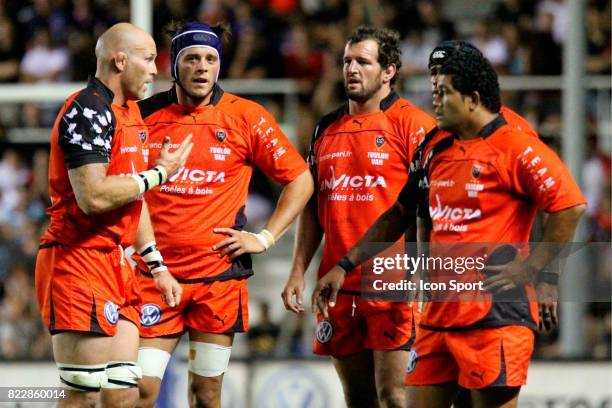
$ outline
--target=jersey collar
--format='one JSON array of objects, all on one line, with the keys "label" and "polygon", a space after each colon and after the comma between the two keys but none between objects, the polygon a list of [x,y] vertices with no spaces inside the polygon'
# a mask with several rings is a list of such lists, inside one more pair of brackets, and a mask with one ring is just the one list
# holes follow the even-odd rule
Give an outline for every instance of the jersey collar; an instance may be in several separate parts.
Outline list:
[{"label": "jersey collar", "polygon": [[500,114],[498,114],[498,116],[490,122],[483,127],[479,132],[479,135],[485,139],[492,135],[494,132],[507,123],[504,117]]},{"label": "jersey collar", "polygon": [[218,104],[222,97],[224,93],[223,89],[216,83],[213,88],[210,103],[211,105],[215,106]]},{"label": "jersey collar", "polygon": [[[400,98],[398,94],[393,90],[391,90],[391,91],[386,97],[382,99],[379,105],[380,108],[383,112],[387,110]],[[348,114],[349,114],[349,103],[347,100],[342,106],[343,113]]]},{"label": "jersey collar", "polygon": [[114,97],[114,93],[101,81],[97,78],[93,76],[89,76],[88,80],[88,84],[87,86],[92,88],[98,91],[102,97],[109,105],[112,104]]},{"label": "jersey collar", "polygon": [[399,99],[399,95],[393,90],[391,90],[391,91],[388,96],[387,96],[381,100],[380,104],[380,108],[383,112],[387,110]]},{"label": "jersey collar", "polygon": [[[223,89],[216,83],[213,87],[212,91],[212,95],[209,104],[215,106],[219,103],[224,93]],[[173,86],[168,92],[168,98],[171,103],[179,104],[178,99],[176,92],[176,88]]]}]

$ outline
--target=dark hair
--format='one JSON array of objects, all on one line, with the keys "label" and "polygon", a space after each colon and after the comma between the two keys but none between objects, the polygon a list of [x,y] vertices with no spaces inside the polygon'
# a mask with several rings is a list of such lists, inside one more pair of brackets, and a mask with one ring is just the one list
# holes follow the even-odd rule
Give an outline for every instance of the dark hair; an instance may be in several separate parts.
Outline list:
[{"label": "dark hair", "polygon": [[388,68],[391,64],[395,65],[397,72],[391,80],[391,84],[395,84],[401,65],[401,61],[400,57],[401,53],[399,46],[400,37],[398,32],[388,29],[361,25],[348,37],[348,44],[355,44],[370,39],[374,40],[378,45],[378,61],[383,68]]},{"label": "dark hair", "polygon": [[441,64],[440,74],[447,75],[452,75],[451,82],[453,87],[463,95],[470,96],[474,92],[478,92],[482,104],[491,112],[496,113],[500,111],[501,105],[499,84],[497,74],[490,63],[484,56],[471,52],[466,52],[458,50]]},{"label": "dark hair", "polygon": [[[231,28],[229,24],[224,22],[219,22],[215,25],[208,25],[212,30],[218,37],[221,41],[224,48],[228,45],[232,37]],[[177,33],[183,30],[187,26],[192,23],[198,22],[195,20],[181,20],[175,21],[173,20],[166,25],[163,29],[163,33],[167,35],[172,38]]]}]

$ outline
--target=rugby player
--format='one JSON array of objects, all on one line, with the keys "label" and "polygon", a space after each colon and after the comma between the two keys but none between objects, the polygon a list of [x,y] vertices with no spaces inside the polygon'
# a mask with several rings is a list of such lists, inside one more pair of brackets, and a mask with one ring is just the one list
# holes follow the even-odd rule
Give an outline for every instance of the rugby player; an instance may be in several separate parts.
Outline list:
[{"label": "rugby player", "polygon": [[[253,273],[250,253],[263,253],[284,234],[312,194],[313,184],[306,163],[282,132],[273,116],[260,105],[224,91],[217,82],[222,59],[222,40],[227,33],[222,26],[213,27],[199,23],[184,23],[172,29],[171,54],[171,69],[174,87],[138,103],[150,133],[150,155],[153,160],[159,155],[164,136],[171,133],[178,143],[193,134],[194,150],[183,169],[162,188],[153,190],[146,195],[158,245],[167,265],[183,288],[183,299],[179,307],[171,308],[161,302],[143,256],[138,256],[138,280],[142,290],[142,316],[141,341],[138,361],[143,370],[144,379],[140,383],[140,406],[154,407],[166,365],[182,334],[187,331],[189,335],[190,404],[194,406],[220,407],[223,375],[228,366],[234,334],[246,331],[248,326],[248,301],[247,280]],[[245,203],[252,171],[255,166],[284,186],[277,206],[262,231],[255,233],[246,232]]]},{"label": "rugby player", "polygon": [[[95,77],[90,77],[87,87],[70,96],[58,114],[50,142],[49,185],[52,204],[48,210],[50,225],[42,237],[36,264],[36,289],[41,315],[52,336],[53,351],[61,382],[68,389],[66,398],[59,401],[58,406],[94,406],[99,398],[103,407],[134,406],[138,399],[137,382],[142,374],[136,365],[139,321],[138,296],[134,273],[124,256],[123,248],[152,239],[151,231],[144,235],[137,231],[137,225],[150,223],[141,197],[145,191],[163,183],[182,167],[191,149],[190,139],[186,139],[175,152],[169,153],[169,139],[164,140],[161,154],[157,156],[154,168],[147,170],[147,130],[134,100],[142,98],[157,71],[155,66],[156,48],[154,41],[148,34],[128,23],[120,23],[113,26],[99,37],[96,47],[97,68]],[[158,257],[155,284],[158,297],[160,289],[168,298],[180,297],[180,288]]]},{"label": "rugby player", "polygon": [[[394,86],[401,65],[398,34],[390,30],[362,26],[348,38],[343,57],[343,72],[347,101],[338,109],[324,116],[315,128],[310,155],[311,170],[317,187],[317,194],[308,204],[301,216],[298,227],[292,271],[282,296],[286,308],[296,313],[303,312],[304,275],[323,237],[325,241],[318,276],[322,277],[367,230],[374,221],[393,204],[407,179],[409,164],[420,140],[436,125],[432,118],[396,93]],[[318,324],[314,341],[314,353],[331,356],[343,386],[347,406],[376,406],[403,407],[405,394],[402,380],[410,346],[415,336],[415,321],[412,308],[407,302],[370,300],[362,289],[358,266],[356,271],[343,282],[338,282],[339,295],[336,303],[329,309],[326,304],[312,304],[318,311]]]},{"label": "rugby player", "polygon": [[[425,196],[419,200],[419,215],[425,218],[420,224],[429,225],[427,240],[433,243],[447,242],[512,243],[527,242],[537,208],[549,214],[543,233],[543,242],[527,255],[518,254],[511,262],[500,266],[489,266],[487,272],[493,274],[485,282],[487,300],[478,302],[430,302],[423,313],[418,337],[411,351],[407,379],[409,386],[407,400],[410,407],[451,407],[459,385],[470,390],[474,407],[516,407],[520,388],[525,383],[539,316],[533,294],[533,283],[539,272],[557,255],[549,243],[563,244],[572,239],[577,223],[585,208],[584,197],[567,169],[555,153],[532,135],[508,125],[500,111],[501,107],[497,75],[488,61],[476,53],[457,51],[440,66],[434,102],[438,129],[429,134],[423,143],[419,163],[396,202],[332,270],[330,274],[350,273],[352,266],[368,258],[367,245],[372,242],[389,242],[397,238],[411,221],[410,216],[415,209],[413,196],[420,183]],[[437,202],[450,209],[470,209],[471,217],[450,217],[447,212],[435,213]],[[336,302],[336,291],[331,280],[322,283],[328,290],[317,293],[321,301]],[[495,296],[513,290],[517,298],[512,302],[497,302]],[[477,194],[468,194],[467,184],[481,184]]]}]

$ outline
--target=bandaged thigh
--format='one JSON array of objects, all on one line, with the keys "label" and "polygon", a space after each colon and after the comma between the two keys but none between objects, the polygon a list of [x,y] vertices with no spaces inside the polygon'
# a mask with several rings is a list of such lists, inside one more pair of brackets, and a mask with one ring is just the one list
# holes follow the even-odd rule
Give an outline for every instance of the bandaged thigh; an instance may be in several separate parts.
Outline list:
[{"label": "bandaged thigh", "polygon": [[138,353],[138,365],[142,370],[142,375],[145,376],[163,378],[165,370],[172,355],[166,351],[152,347],[140,347]]},{"label": "bandaged thigh", "polygon": [[108,384],[101,388],[112,389],[121,389],[137,387],[138,385],[138,380],[142,378],[142,370],[135,362],[127,361],[108,361],[106,368],[106,373],[108,380]]},{"label": "bandaged thigh", "polygon": [[106,368],[106,364],[81,365],[57,363],[61,383],[62,383],[65,388],[76,391],[89,392],[96,392],[98,391],[107,384]]},{"label": "bandaged thigh", "polygon": [[223,346],[211,343],[198,342],[194,341],[190,341],[190,349],[189,368],[190,372],[203,377],[217,377],[224,373],[227,369],[229,362],[232,347]]}]

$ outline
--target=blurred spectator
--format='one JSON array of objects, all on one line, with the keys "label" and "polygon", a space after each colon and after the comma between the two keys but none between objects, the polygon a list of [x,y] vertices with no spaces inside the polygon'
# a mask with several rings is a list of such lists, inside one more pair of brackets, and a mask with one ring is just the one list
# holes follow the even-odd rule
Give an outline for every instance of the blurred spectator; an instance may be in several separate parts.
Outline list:
[{"label": "blurred spectator", "polygon": [[309,34],[304,25],[296,23],[288,34],[286,40],[282,46],[282,51],[284,67],[284,76],[298,81],[298,86],[302,94],[310,94],[322,71],[323,59],[321,52],[312,48]]},{"label": "blurred spectator", "polygon": [[487,21],[478,21],[475,26],[474,34],[471,40],[473,44],[481,50],[486,57],[496,69],[505,66],[508,62],[508,47],[503,37],[501,36],[495,31],[496,27],[491,23]]},{"label": "blurred spectator", "polygon": [[[567,27],[569,21],[566,1],[562,0],[544,0],[539,2],[537,8],[536,23],[541,31],[549,31],[549,24],[552,37],[557,44],[563,44]],[[550,17],[545,17],[550,15],[551,21],[546,21]]]},{"label": "blurred spectator", "polygon": [[424,32],[423,37],[426,41],[439,43],[438,42],[451,39],[455,37],[455,28],[453,22],[443,17],[441,13],[442,7],[436,7],[436,5],[432,0],[417,0],[417,9],[420,26],[416,27]]},{"label": "blurred spectator", "polygon": [[601,151],[598,144],[598,139],[596,135],[590,135],[587,144],[587,160],[584,162],[582,171],[583,179],[581,184],[588,203],[586,214],[591,225],[590,231],[591,241],[600,242],[605,242],[610,241],[611,220],[612,210],[610,207],[610,190],[612,171],[612,163],[609,155]]},{"label": "blurred spectator", "polygon": [[0,162],[0,223],[5,224],[10,224],[14,221],[15,213],[22,199],[22,192],[25,185],[28,180],[28,172],[15,150],[7,149],[4,153]]},{"label": "blurred spectator", "polygon": [[34,33],[31,40],[28,45],[27,50],[20,64],[21,78],[22,82],[54,82],[63,79],[67,79],[65,76],[69,63],[69,55],[66,48],[51,41],[50,32],[45,28],[38,28]]},{"label": "blurred spectator", "polygon": [[280,325],[271,322],[269,304],[263,301],[260,305],[260,318],[258,324],[250,327],[248,333],[247,332],[250,354],[253,357],[268,357],[274,355],[278,338],[280,333]]},{"label": "blurred spectator", "polygon": [[[55,82],[68,79],[69,65],[69,54],[67,48],[52,41],[49,32],[46,28],[38,28],[29,43],[28,48],[20,64],[20,74],[22,82],[38,83]],[[58,105],[54,103],[45,103],[40,105],[30,104],[25,104],[23,112],[23,121],[26,126],[31,127],[51,127],[58,109]]]},{"label": "blurred spectator", "polygon": [[4,17],[0,17],[0,83],[13,82],[17,81],[19,74],[20,53],[17,47],[17,43],[14,34],[14,26],[12,21]]},{"label": "blurred spectator", "polygon": [[408,76],[418,74],[428,74],[428,69],[427,68],[431,51],[438,43],[434,38],[425,39],[421,30],[416,29],[414,30],[410,30],[406,36],[402,41],[400,46],[401,48],[402,74]]},{"label": "blurred spectator", "polygon": [[612,51],[611,46],[610,3],[607,1],[607,7],[603,7],[600,11],[595,1],[590,1],[586,13],[586,24],[587,52],[588,56],[586,64],[586,68],[588,72],[598,74],[611,73],[611,57]]},{"label": "blurred spectator", "polygon": [[505,23],[502,28],[502,35],[507,46],[508,56],[506,67],[503,67],[500,73],[505,73],[513,75],[522,75],[527,74],[529,58],[528,47],[515,24]]},{"label": "blurred spectator", "polygon": [[553,32],[554,16],[549,13],[543,13],[540,17],[540,21],[538,31],[534,32],[531,38],[530,62],[531,66],[530,73],[536,75],[560,75],[562,67],[562,48],[559,42],[554,39]]}]

